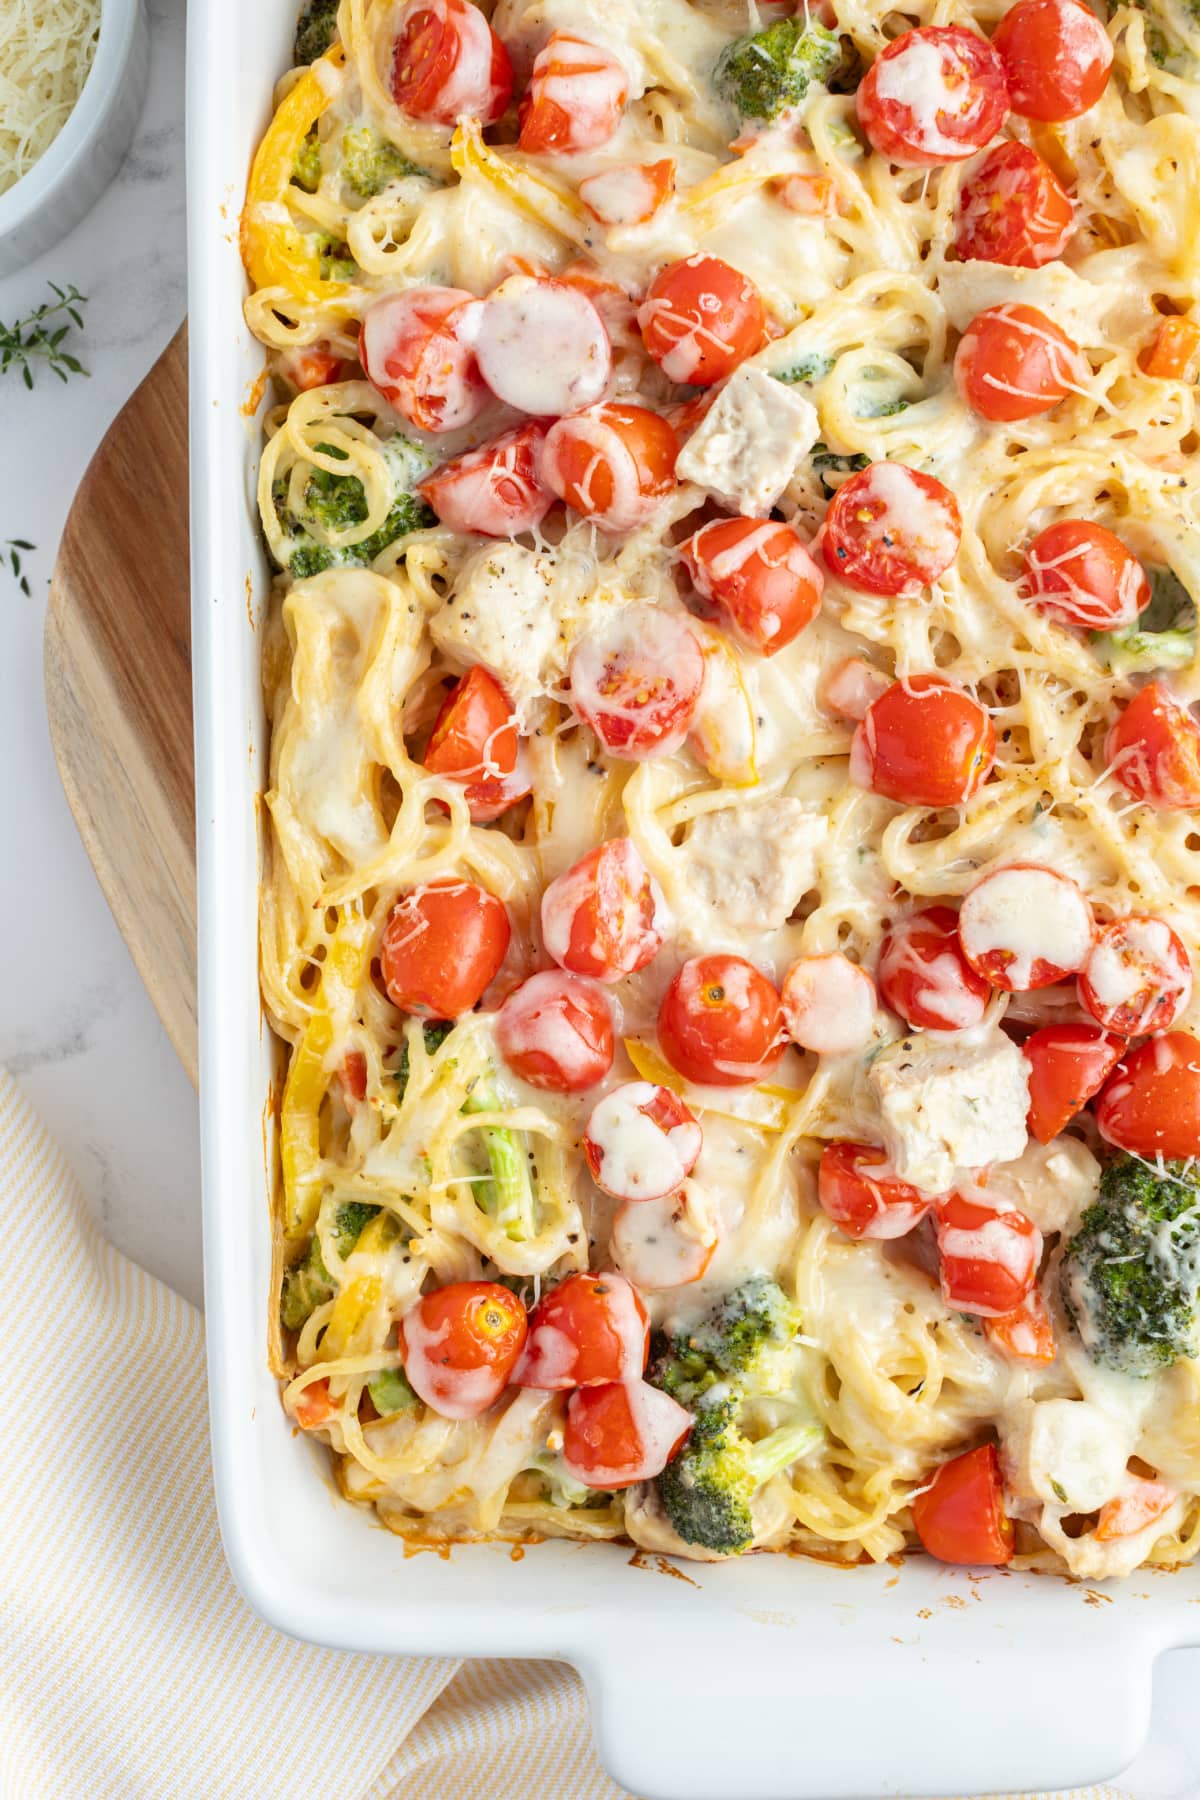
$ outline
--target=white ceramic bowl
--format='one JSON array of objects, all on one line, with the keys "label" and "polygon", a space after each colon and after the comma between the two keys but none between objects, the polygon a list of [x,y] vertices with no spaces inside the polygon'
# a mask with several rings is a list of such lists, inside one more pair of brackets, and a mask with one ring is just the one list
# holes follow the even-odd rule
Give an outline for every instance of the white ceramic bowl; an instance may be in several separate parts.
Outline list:
[{"label": "white ceramic bowl", "polygon": [[108,185],[129,146],[141,110],[149,67],[149,44],[142,0],[102,0],[100,33],[95,57],[82,93],[70,117],[46,153],[22,179],[0,197],[0,275],[18,272],[60,239],[88,213]]},{"label": "white ceramic bowl", "polygon": [[242,411],[264,361],[242,318],[246,286],[234,229],[253,149],[269,117],[272,83],[287,64],[297,0],[193,0],[189,14],[188,113],[193,607],[205,1277],[214,1474],[222,1537],[235,1580],[263,1618],[298,1637],[362,1652],[564,1658],[583,1674],[602,1758],[626,1790],[656,1800],[813,1800],[1067,1788],[1109,1775],[1131,1762],[1147,1731],[1153,1658],[1164,1649],[1200,1640],[1200,1564],[1171,1575],[1143,1572],[1102,1592],[1051,1577],[949,1568],[925,1558],[852,1571],[779,1555],[685,1567],[686,1580],[669,1579],[653,1556],[631,1562],[628,1548],[545,1542],[514,1563],[503,1543],[407,1558],[403,1543],[333,1494],[323,1451],[290,1428],[266,1364],[271,1251],[263,1127],[274,1072],[258,998],[256,901],[260,850],[256,797],[266,773],[258,630],[270,583],[254,501],[259,438]]}]

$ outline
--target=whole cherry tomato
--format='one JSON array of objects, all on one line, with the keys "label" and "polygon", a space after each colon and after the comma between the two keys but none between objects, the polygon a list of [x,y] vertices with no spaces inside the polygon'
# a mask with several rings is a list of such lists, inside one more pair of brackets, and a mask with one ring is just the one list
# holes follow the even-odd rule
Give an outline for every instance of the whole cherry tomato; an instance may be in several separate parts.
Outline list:
[{"label": "whole cherry tomato", "polygon": [[1164,683],[1153,680],[1135,694],[1108,734],[1104,750],[1110,773],[1130,795],[1157,810],[1189,810],[1200,807],[1200,731],[1190,711],[1181,705]]},{"label": "whole cherry tomato", "polygon": [[400,897],[389,914],[381,946],[382,975],[389,998],[404,1012],[435,1019],[453,1019],[474,1008],[500,969],[510,941],[511,927],[502,901],[472,882],[451,878],[426,884]]},{"label": "whole cherry tomato", "polygon": [[706,387],[724,379],[743,361],[763,345],[766,335],[764,301],[750,279],[717,257],[699,253],[667,266],[653,281],[637,314],[646,350],[673,383]]},{"label": "whole cherry tomato", "polygon": [[1039,309],[1016,303],[1007,303],[983,311],[970,323],[959,344],[954,363],[954,378],[963,402],[986,420],[1006,422],[1019,421],[1050,411],[1089,375],[1089,367],[1077,345]]},{"label": "whole cherry tomato", "polygon": [[963,160],[984,147],[997,134],[1010,107],[1004,66],[987,40],[960,25],[917,27],[896,37],[869,68],[856,93],[857,116],[873,149],[902,168],[934,166]]},{"label": "whole cherry tomato", "polygon": [[649,1331],[646,1310],[634,1286],[619,1272],[570,1274],[542,1296],[531,1315],[525,1349],[512,1377],[514,1385],[549,1390],[561,1390],[604,1383],[638,1381],[645,1370],[649,1348]]},{"label": "whole cherry tomato", "polygon": [[712,520],[679,545],[681,556],[700,595],[721,608],[743,638],[755,649],[770,656],[793,641],[818,612],[825,578],[793,525],[776,521],[739,518]]},{"label": "whole cherry tomato", "polygon": [[1047,526],[1031,542],[1026,553],[1023,594],[1041,612],[1068,625],[1105,632],[1133,623],[1151,600],[1151,585],[1140,562],[1115,534],[1096,522],[1068,519]]},{"label": "whole cherry tomato", "polygon": [[995,733],[990,716],[981,703],[956,684],[936,674],[925,674],[894,682],[870,707],[855,732],[850,755],[850,778],[855,783],[903,804],[939,808],[961,804],[980,790],[990,773],[995,759]]},{"label": "whole cherry tomato", "polygon": [[1058,123],[1077,117],[1094,105],[1108,86],[1114,51],[1102,24],[1081,0],[1017,0],[1001,20],[991,42],[1005,69],[1012,109],[1025,118]]},{"label": "whole cherry tomato", "polygon": [[710,1085],[727,1086],[759,1082],[777,1064],[787,1043],[779,995],[769,980],[741,956],[720,954],[699,957],[686,961],[666,991],[657,1020],[660,1046],[672,1066],[689,1081]]},{"label": "whole cherry tomato", "polygon": [[400,1324],[400,1340],[406,1377],[418,1396],[437,1413],[452,1419],[470,1419],[490,1409],[508,1384],[528,1335],[526,1313],[520,1298],[498,1283],[468,1280],[446,1285],[422,1296],[404,1315]]}]

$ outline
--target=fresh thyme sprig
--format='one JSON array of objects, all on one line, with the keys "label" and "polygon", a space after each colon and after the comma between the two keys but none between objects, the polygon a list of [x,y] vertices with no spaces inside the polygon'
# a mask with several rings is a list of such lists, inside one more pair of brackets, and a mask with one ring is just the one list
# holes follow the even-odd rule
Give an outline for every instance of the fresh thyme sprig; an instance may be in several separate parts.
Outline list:
[{"label": "fresh thyme sprig", "polygon": [[72,374],[87,376],[89,372],[75,356],[62,347],[72,324],[82,330],[83,321],[79,308],[87,303],[87,298],[72,285],[66,291],[51,282],[50,287],[56,299],[46,301],[11,326],[0,323],[0,375],[14,368],[20,368],[25,385],[31,390],[34,386],[33,367],[40,360],[61,380],[66,382]]},{"label": "fresh thyme sprig", "polygon": [[31,590],[28,578],[23,569],[22,554],[34,552],[36,546],[25,540],[8,540],[0,550],[0,567],[7,567],[25,595],[30,596]]}]

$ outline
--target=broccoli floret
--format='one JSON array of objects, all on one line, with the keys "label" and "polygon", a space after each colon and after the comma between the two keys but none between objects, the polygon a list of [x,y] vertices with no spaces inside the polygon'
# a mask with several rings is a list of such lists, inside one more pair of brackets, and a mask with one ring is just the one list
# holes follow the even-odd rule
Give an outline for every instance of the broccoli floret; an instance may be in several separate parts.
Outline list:
[{"label": "broccoli floret", "polygon": [[1169,568],[1153,568],[1148,571],[1152,594],[1151,601],[1135,623],[1116,632],[1091,634],[1092,645],[1109,667],[1121,674],[1184,667],[1193,660],[1196,648],[1197,610],[1191,595],[1179,577]]},{"label": "broccoli floret", "polygon": [[835,358],[821,353],[811,353],[802,358],[788,370],[775,373],[774,378],[787,385],[802,384],[814,384],[825,378],[833,368]]},{"label": "broccoli floret", "polygon": [[359,129],[345,133],[342,140],[342,174],[348,186],[364,199],[379,195],[393,180],[408,176],[420,176],[426,173],[402,154],[397,147],[365,125]]},{"label": "broccoli floret", "polygon": [[1146,41],[1151,59],[1156,66],[1177,74],[1188,76],[1194,74],[1200,42],[1200,4],[1195,0],[1113,0],[1109,7],[1110,16],[1119,9],[1119,5],[1128,4],[1146,16]]},{"label": "broccoli floret", "polygon": [[1090,1358],[1129,1375],[1145,1376],[1182,1358],[1200,1354],[1200,1169],[1187,1162],[1165,1162],[1158,1167],[1123,1155],[1104,1169],[1097,1201],[1083,1212],[1078,1231],[1065,1248],[1060,1271],[1060,1290],[1066,1313]]},{"label": "broccoli floret", "polygon": [[826,499],[831,498],[836,490],[836,484],[827,478],[831,475],[846,475],[861,471],[868,467],[870,460],[865,453],[841,454],[832,451],[821,441],[812,446],[811,463],[813,471],[818,475]]},{"label": "broccoli floret", "polygon": [[[510,1239],[520,1242],[530,1240],[536,1233],[535,1206],[524,1134],[508,1128],[490,1126],[479,1128],[488,1160],[489,1173],[473,1179],[472,1188],[478,1203],[502,1228]],[[494,1089],[485,1077],[476,1082],[462,1109],[465,1113],[496,1111],[500,1103]]]},{"label": "broccoli floret", "polygon": [[322,163],[319,139],[315,127],[305,139],[296,157],[293,169],[292,181],[308,193],[315,193],[321,178]]},{"label": "broccoli floret", "polygon": [[[693,1411],[694,1424],[684,1449],[659,1478],[659,1495],[669,1520],[681,1538],[721,1553],[735,1554],[747,1548],[754,1536],[753,1501],[760,1487],[823,1437],[806,1403],[794,1393],[794,1369],[789,1353],[799,1325],[799,1311],[772,1279],[761,1275],[751,1277],[720,1300],[697,1329],[659,1344],[649,1379]],[[747,1433],[756,1412],[766,1410],[786,1417],[753,1441]]]},{"label": "broccoli floret", "polygon": [[[290,1331],[298,1331],[314,1310],[334,1296],[336,1285],[324,1262],[318,1237],[314,1232],[307,1255],[284,1272],[282,1285],[280,1315],[283,1326]],[[359,1202],[347,1202],[338,1206],[333,1219],[333,1238],[339,1256],[345,1258],[352,1252],[364,1228],[381,1210],[377,1205]]]},{"label": "broccoli floret", "polygon": [[380,1371],[367,1382],[367,1391],[376,1410],[383,1419],[414,1410],[418,1404],[417,1397],[401,1368]]},{"label": "broccoli floret", "polygon": [[735,40],[721,54],[713,77],[718,92],[743,118],[767,122],[800,105],[812,84],[827,84],[842,60],[839,36],[819,24],[797,17],[779,20],[759,32]]},{"label": "broccoli floret", "polygon": [[[288,510],[289,482],[285,476],[275,483],[273,495],[276,512],[292,543],[287,555],[287,566],[294,579],[304,579],[332,567],[368,566],[394,541],[435,522],[435,514],[410,490],[432,464],[432,458],[418,446],[397,435],[385,442],[381,449],[393,478],[395,495],[388,517],[377,531],[361,541],[337,547],[316,543],[309,528],[313,523],[329,531],[344,531],[365,521],[368,509],[364,487],[356,476],[338,476],[314,467],[305,485],[302,515],[298,517]],[[345,460],[345,453],[323,443],[317,448],[336,460]]]},{"label": "broccoli floret", "polygon": [[293,50],[294,60],[297,65],[308,65],[326,53],[334,42],[337,31],[338,0],[309,0],[299,16]]}]

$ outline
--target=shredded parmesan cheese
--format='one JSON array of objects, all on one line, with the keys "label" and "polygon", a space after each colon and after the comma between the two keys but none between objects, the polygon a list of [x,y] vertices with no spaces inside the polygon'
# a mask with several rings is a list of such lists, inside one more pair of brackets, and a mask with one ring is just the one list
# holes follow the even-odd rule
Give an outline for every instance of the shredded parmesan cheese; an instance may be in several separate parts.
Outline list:
[{"label": "shredded parmesan cheese", "polygon": [[5,0],[0,9],[0,193],[4,193],[27,174],[53,143],[79,100],[94,58],[100,28],[100,0]]}]

